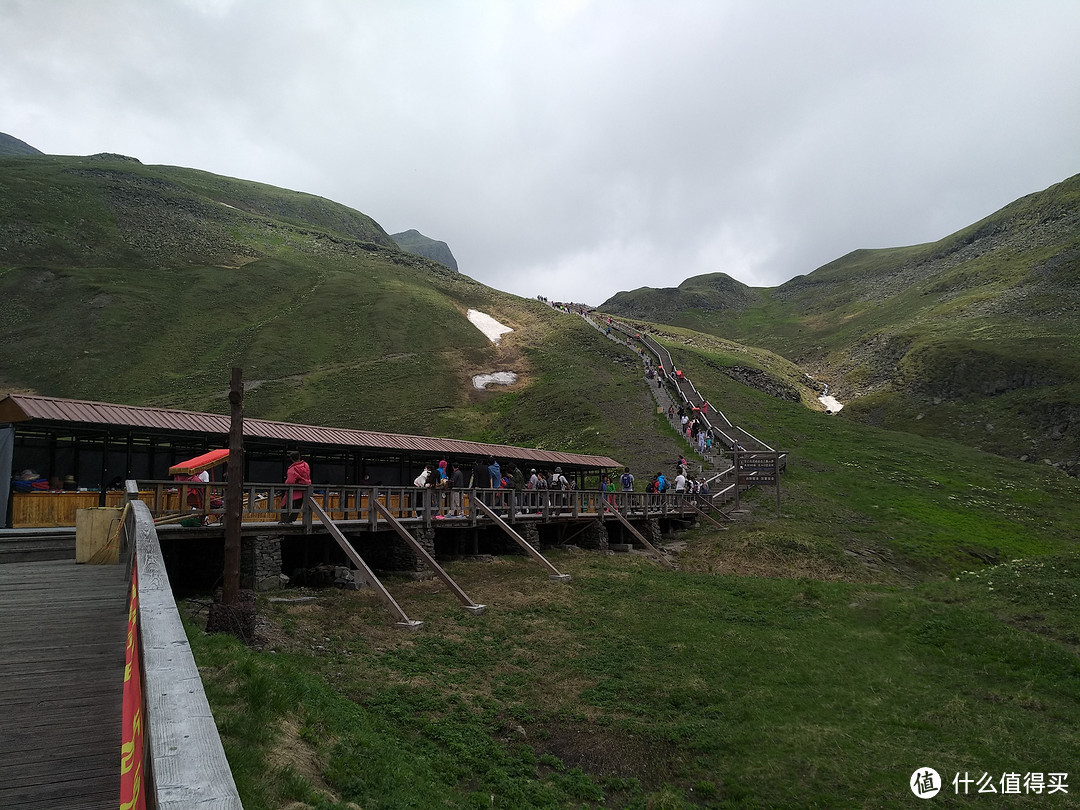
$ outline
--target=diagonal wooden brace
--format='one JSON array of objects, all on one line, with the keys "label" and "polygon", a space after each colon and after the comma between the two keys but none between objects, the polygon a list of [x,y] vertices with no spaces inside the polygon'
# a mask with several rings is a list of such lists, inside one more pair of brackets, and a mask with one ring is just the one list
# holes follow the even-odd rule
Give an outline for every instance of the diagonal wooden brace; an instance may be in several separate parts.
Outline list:
[{"label": "diagonal wooden brace", "polygon": [[491,509],[479,499],[473,500],[473,505],[489,518],[507,534],[524,550],[532,557],[546,567],[549,571],[549,577],[552,581],[567,582],[571,581],[571,575],[561,573],[536,549],[523,538]]},{"label": "diagonal wooden brace", "polygon": [[486,605],[476,604],[439,565],[423,546],[408,532],[383,504],[374,500],[371,505],[387,520],[399,535],[424,561],[432,570],[454,593],[469,612],[478,615],[484,612]]},{"label": "diagonal wooden brace", "polygon": [[395,617],[399,619],[396,626],[408,629],[419,629],[424,622],[409,619],[403,610],[394,599],[356,551],[350,542],[333,522],[319,504],[309,495],[307,499],[312,511],[320,520],[324,526],[363,576],[366,583],[373,588]]},{"label": "diagonal wooden brace", "polygon": [[604,499],[602,502],[606,513],[614,514],[623,524],[650,552],[658,561],[662,562],[674,570],[676,566],[668,559],[645,538],[616,508],[612,506]]}]

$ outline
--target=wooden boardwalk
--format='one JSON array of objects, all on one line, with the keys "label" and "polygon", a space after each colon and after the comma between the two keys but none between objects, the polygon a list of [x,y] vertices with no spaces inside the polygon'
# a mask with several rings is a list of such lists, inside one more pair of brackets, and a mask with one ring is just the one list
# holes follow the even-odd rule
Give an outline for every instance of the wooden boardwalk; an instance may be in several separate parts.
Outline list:
[{"label": "wooden boardwalk", "polygon": [[71,561],[7,563],[0,566],[0,808],[43,810],[118,807],[120,791],[121,709],[127,612],[124,566],[80,566]]}]

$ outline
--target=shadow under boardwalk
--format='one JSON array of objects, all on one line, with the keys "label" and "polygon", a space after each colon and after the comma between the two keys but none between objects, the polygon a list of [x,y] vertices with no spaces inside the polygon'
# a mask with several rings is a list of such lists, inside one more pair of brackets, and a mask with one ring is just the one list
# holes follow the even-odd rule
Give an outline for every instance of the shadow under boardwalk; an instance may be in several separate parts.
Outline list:
[{"label": "shadow under boardwalk", "polygon": [[121,714],[127,616],[127,586],[122,565],[102,566],[77,565],[73,560],[0,564],[0,808],[117,808],[120,794]]}]

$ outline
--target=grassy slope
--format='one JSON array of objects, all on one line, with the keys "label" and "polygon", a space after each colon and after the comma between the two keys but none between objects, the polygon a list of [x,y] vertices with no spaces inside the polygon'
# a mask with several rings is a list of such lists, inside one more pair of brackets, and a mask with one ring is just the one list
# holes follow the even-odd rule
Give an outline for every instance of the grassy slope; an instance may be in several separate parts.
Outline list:
[{"label": "grassy slope", "polygon": [[1046,466],[1020,465],[966,447],[845,421],[761,394],[733,381],[719,370],[742,353],[674,332],[666,340],[678,362],[733,420],[794,454],[783,484],[783,517],[774,519],[772,492],[751,495],[752,514],[725,533],[702,529],[688,533],[678,572],[667,572],[638,557],[553,554],[554,563],[574,576],[570,587],[553,587],[532,564],[515,557],[489,564],[449,563],[448,570],[473,597],[492,606],[482,618],[466,617],[436,582],[391,584],[406,612],[427,622],[417,635],[397,632],[369,593],[320,592],[318,605],[263,605],[269,652],[253,652],[225,639],[190,633],[248,807],[335,806],[350,801],[373,807],[886,807],[909,801],[908,778],[917,767],[934,767],[946,777],[949,800],[977,807],[985,796],[954,797],[950,781],[954,773],[1068,772],[1080,713],[1079,553],[1080,484]]},{"label": "grassy slope", "polygon": [[[1043,466],[1017,465],[962,447],[842,421],[751,392],[712,369],[695,349],[675,348],[693,378],[714,389],[732,417],[796,452],[784,480],[782,519],[771,518],[772,493],[756,494],[751,517],[725,532],[690,532],[678,572],[664,571],[640,557],[552,554],[556,565],[574,575],[570,587],[553,586],[532,563],[505,557],[492,564],[448,563],[449,572],[476,599],[492,606],[482,618],[467,617],[437,582],[393,582],[392,590],[407,612],[427,622],[417,635],[395,631],[371,594],[322,592],[315,606],[262,605],[271,655],[190,631],[247,807],[324,806],[351,800],[365,807],[555,807],[828,806],[891,807],[909,799],[907,780],[916,767],[932,766],[945,775],[1068,770],[1080,716],[1078,511],[1080,485]],[[1001,561],[988,568],[969,551]]]},{"label": "grassy slope", "polygon": [[[1080,182],[1080,175],[1044,191],[1024,198],[974,225],[935,243],[887,250],[860,250],[774,289],[760,291],[759,304],[709,312],[690,308],[671,313],[669,323],[772,350],[832,383],[833,393],[848,403],[843,417],[927,435],[950,436],[968,444],[1007,456],[1075,460],[1080,452],[1080,434],[1073,428],[1080,413],[1080,357],[1073,349],[1080,334],[1080,303],[1077,299],[1080,262]],[[657,290],[653,302],[644,291],[634,291],[643,315],[665,304],[671,291]]]},{"label": "grassy slope", "polygon": [[[389,628],[368,594],[323,593],[315,606],[264,606],[276,653],[254,652],[233,641],[191,634],[246,808],[338,805],[337,799],[372,808],[433,807],[892,807],[909,800],[908,777],[918,767],[933,766],[949,780],[953,773],[1069,772],[1080,712],[1075,624],[1068,639],[1054,638],[1054,618],[1076,608],[1077,559],[1051,558],[1039,569],[1025,562],[909,590],[840,582],[666,573],[639,559],[555,556],[555,563],[575,576],[571,586],[554,586],[525,561],[507,559],[488,565],[450,564],[449,570],[467,591],[496,606],[480,618],[468,617],[431,583],[393,583],[408,614],[425,617],[425,629],[411,636]],[[1045,593],[1046,573],[1067,591]],[[984,806],[986,796],[969,796],[970,806]]]}]

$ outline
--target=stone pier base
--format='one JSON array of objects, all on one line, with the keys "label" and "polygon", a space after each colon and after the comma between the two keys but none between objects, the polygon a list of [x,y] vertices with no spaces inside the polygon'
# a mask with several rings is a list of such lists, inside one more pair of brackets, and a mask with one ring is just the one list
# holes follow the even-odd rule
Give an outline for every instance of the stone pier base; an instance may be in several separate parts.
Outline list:
[{"label": "stone pier base", "polygon": [[656,546],[662,542],[662,534],[659,519],[650,519],[634,527],[653,545]]},{"label": "stone pier base", "polygon": [[[421,557],[417,554],[409,544],[395,533],[392,538],[385,565],[391,571],[410,574],[419,574],[428,572],[428,567]],[[410,533],[429,554],[434,557],[435,547],[435,528],[416,527],[411,529]]]},{"label": "stone pier base", "polygon": [[607,528],[603,521],[597,520],[589,525],[579,537],[579,545],[584,548],[607,552],[609,548],[609,541]]},{"label": "stone pier base", "polygon": [[527,542],[535,549],[540,550],[540,534],[538,529],[535,525],[531,524],[522,524],[515,527],[515,531]]},{"label": "stone pier base", "polygon": [[281,586],[282,568],[281,535],[262,535],[254,537],[241,537],[241,587],[256,590],[267,590]]}]

